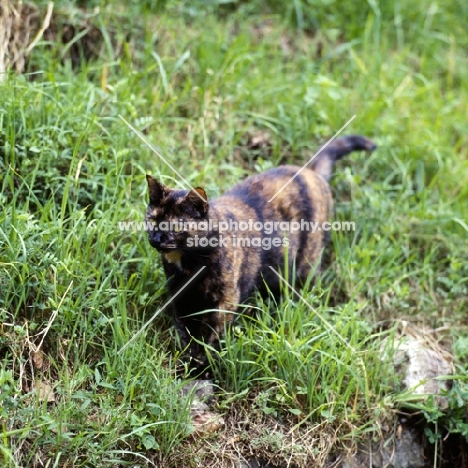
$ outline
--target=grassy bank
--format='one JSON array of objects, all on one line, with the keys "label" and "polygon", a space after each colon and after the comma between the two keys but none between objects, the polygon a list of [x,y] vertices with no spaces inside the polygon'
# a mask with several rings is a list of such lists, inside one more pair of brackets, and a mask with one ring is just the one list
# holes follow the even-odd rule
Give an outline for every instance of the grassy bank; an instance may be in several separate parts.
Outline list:
[{"label": "grassy bank", "polygon": [[[381,345],[401,321],[436,329],[454,356],[458,378],[450,394],[448,415],[442,416],[432,398],[420,404],[423,418],[437,425],[428,427],[428,435],[441,446],[447,430],[468,435],[465,413],[468,337],[466,313],[468,288],[468,164],[466,114],[468,87],[468,6],[461,2],[396,1],[347,4],[269,1],[220,4],[201,2],[133,2],[126,7],[112,0],[84,11],[62,1],[55,5],[54,35],[44,37],[32,51],[24,75],[7,74],[0,83],[0,310],[0,416],[2,423],[0,458],[3,466],[209,466],[228,466],[236,453],[257,454],[285,465],[289,460],[302,467],[320,463],[332,448],[383,434],[382,426],[393,426],[398,405],[411,397],[401,391],[389,359],[382,359]],[[346,132],[371,136],[380,146],[372,155],[355,154],[338,164],[332,183],[338,220],[356,222],[355,232],[334,232],[328,250],[329,265],[315,285],[301,292],[311,308],[286,289],[282,303],[255,298],[256,315],[239,320],[227,334],[214,369],[218,408],[227,422],[219,432],[203,437],[191,437],[190,396],[180,396],[185,379],[176,370],[178,352],[169,314],[162,314],[123,354],[117,352],[167,300],[165,280],[157,253],[148,245],[145,233],[118,230],[119,221],[141,221],[147,200],[145,174],[153,174],[169,186],[183,187],[177,176],[120,120],[119,113],[145,135],[192,185],[204,186],[209,197],[217,196],[245,176],[285,162],[303,164],[320,144],[356,115]]]}]

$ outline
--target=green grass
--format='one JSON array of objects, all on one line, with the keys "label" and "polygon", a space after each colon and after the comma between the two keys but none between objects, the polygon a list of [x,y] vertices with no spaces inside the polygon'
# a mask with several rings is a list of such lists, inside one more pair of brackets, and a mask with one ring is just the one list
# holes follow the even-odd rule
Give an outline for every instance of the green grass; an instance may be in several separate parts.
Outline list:
[{"label": "green grass", "polygon": [[[444,416],[431,401],[415,405],[434,426],[427,426],[433,441],[440,441],[447,429],[467,437],[465,407],[467,391],[468,199],[466,113],[468,74],[468,7],[461,1],[448,4],[427,1],[361,2],[270,1],[232,2],[132,2],[126,10],[115,1],[104,2],[90,21],[104,36],[100,57],[72,68],[69,52],[60,42],[38,44],[28,64],[33,75],[8,75],[0,84],[0,317],[0,378],[1,464],[5,466],[206,466],[207,460],[224,467],[219,447],[229,447],[227,434],[238,437],[244,448],[283,463],[293,459],[302,467],[322,459],[330,448],[376,435],[402,402],[414,403],[398,386],[391,363],[382,361],[381,344],[401,320],[434,328],[443,327],[445,342],[452,343],[458,379],[450,394],[450,411]],[[227,428],[202,440],[190,438],[190,396],[181,397],[184,375],[176,373],[177,351],[169,314],[162,315],[121,354],[117,352],[167,299],[162,263],[142,232],[120,232],[118,221],[142,220],[147,198],[145,176],[149,172],[173,187],[182,183],[120,120],[119,114],[140,129],[192,184],[203,186],[212,198],[247,175],[284,162],[302,163],[353,115],[357,117],[346,131],[373,137],[380,147],[373,155],[355,154],[337,165],[333,182],[337,220],[355,220],[357,231],[333,233],[329,248],[330,264],[315,286],[301,291],[312,310],[285,288],[283,302],[255,299],[256,314],[239,319],[227,333],[213,367],[218,391],[217,408],[226,415]],[[270,133],[265,148],[249,148],[249,136],[259,129]],[[330,441],[321,454],[305,443],[308,436]],[[240,416],[251,418],[250,432],[235,432]],[[37,394],[38,382],[53,392],[53,403]],[[62,15],[74,7],[60,1],[56,8]],[[292,428],[299,442],[292,446],[287,431]]]}]

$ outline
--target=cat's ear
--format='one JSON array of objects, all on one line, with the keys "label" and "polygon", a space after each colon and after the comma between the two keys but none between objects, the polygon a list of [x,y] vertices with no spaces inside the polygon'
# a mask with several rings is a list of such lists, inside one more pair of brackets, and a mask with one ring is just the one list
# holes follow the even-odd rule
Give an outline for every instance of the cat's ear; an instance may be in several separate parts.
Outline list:
[{"label": "cat's ear", "polygon": [[150,175],[146,175],[149,191],[149,200],[151,204],[156,205],[160,204],[161,200],[168,191],[167,187],[151,176]]},{"label": "cat's ear", "polygon": [[208,204],[207,197],[206,193],[204,189],[200,187],[197,187],[192,190],[186,195],[186,201],[192,205],[201,215],[205,214],[208,208]]}]

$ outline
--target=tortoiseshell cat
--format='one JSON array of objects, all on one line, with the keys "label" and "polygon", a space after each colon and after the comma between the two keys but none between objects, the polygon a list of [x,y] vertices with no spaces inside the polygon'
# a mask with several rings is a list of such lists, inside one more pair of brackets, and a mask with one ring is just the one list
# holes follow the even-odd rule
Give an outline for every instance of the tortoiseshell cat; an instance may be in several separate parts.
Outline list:
[{"label": "tortoiseshell cat", "polygon": [[[361,136],[347,136],[336,140],[323,149],[311,163],[291,181],[301,167],[284,165],[247,178],[219,197],[209,202],[204,190],[199,187],[193,190],[170,189],[149,175],[147,177],[150,201],[146,213],[146,221],[154,227],[148,229],[149,243],[161,253],[165,272],[169,279],[169,289],[173,297],[174,319],[183,347],[187,347],[196,366],[201,369],[206,365],[206,358],[196,340],[215,345],[227,322],[232,322],[234,312],[257,288],[264,293],[267,289],[279,291],[279,279],[269,266],[282,273],[286,257],[290,272],[295,265],[297,279],[302,280],[319,264],[327,233],[322,230],[311,231],[303,230],[285,232],[285,223],[307,221],[321,224],[328,221],[334,203],[328,183],[335,162],[352,151],[359,150],[373,151],[376,146],[371,140]],[[236,228],[235,222],[242,223],[235,232],[225,230],[226,226]],[[202,220],[211,223],[207,229]],[[198,273],[197,277],[178,293]],[[258,229],[262,222],[263,229]]]}]

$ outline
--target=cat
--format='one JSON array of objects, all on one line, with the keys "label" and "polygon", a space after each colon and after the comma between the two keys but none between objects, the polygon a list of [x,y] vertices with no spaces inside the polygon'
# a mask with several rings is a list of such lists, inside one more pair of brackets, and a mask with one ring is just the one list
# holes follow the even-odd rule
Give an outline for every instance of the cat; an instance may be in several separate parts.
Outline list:
[{"label": "cat", "polygon": [[306,230],[306,222],[314,222],[318,226],[327,221],[333,209],[333,202],[329,182],[335,162],[352,151],[361,150],[372,151],[377,147],[370,139],[355,135],[340,138],[325,146],[305,169],[291,165],[283,165],[246,178],[222,195],[209,202],[205,190],[200,187],[191,190],[171,189],[148,174],[149,202],[146,213],[146,221],[150,245],[161,253],[164,270],[169,280],[168,287],[173,297],[174,321],[182,345],[189,353],[192,368],[205,370],[207,361],[201,343],[216,347],[226,324],[232,322],[236,309],[256,290],[278,292],[280,279],[275,272],[283,273],[286,259],[288,272],[295,268],[297,280],[305,281],[311,272],[318,269],[328,232],[321,230]]}]

